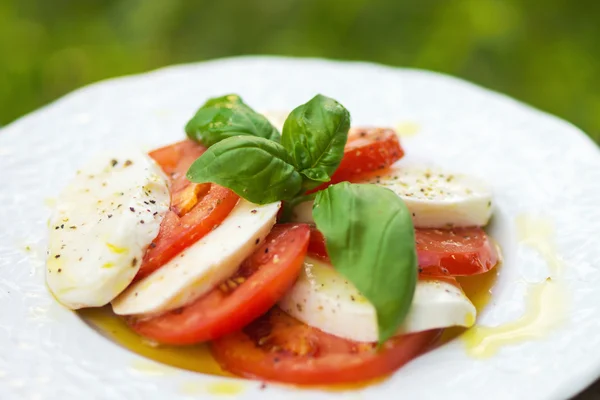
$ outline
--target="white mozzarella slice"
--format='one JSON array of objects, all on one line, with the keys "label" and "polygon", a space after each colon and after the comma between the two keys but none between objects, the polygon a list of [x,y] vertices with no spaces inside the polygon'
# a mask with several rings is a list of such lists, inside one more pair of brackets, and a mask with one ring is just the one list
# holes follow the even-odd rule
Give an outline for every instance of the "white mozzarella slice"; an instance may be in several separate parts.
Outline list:
[{"label": "white mozzarella slice", "polygon": [[215,229],[187,249],[183,251],[150,275],[131,286],[112,302],[113,311],[120,315],[154,315],[184,306],[205,294],[235,273],[243,260],[249,256],[268,234],[275,223],[277,213],[280,207],[280,202],[260,206],[241,199],[224,221]]},{"label": "white mozzarella slice", "polygon": [[[331,334],[351,340],[365,342],[374,342],[378,340],[378,330],[375,309],[367,299],[359,293],[356,288],[329,265],[323,262],[307,257],[301,274],[296,283],[280,301],[279,306],[293,317],[309,325]],[[412,305],[408,315],[398,332],[400,334],[454,326],[472,327],[476,317],[476,309],[460,288],[444,281],[432,280],[420,280],[417,285]]]},{"label": "white mozzarella slice", "polygon": [[[418,228],[442,228],[476,226],[486,226],[492,214],[492,195],[490,189],[477,178],[465,175],[448,173],[437,169],[414,167],[395,166],[383,172],[374,173],[359,183],[370,183],[391,189],[403,199],[412,214],[414,226]],[[315,223],[312,216],[312,208],[313,202],[304,202],[295,207],[292,218],[295,222]]]},{"label": "white mozzarella slice", "polygon": [[170,197],[167,180],[159,166],[143,152],[137,151],[129,152],[123,151],[117,154],[98,157],[78,172],[76,176],[57,199],[55,213],[51,219],[46,277],[48,286],[59,302],[72,309],[101,306],[107,304],[129,285],[139,269],[144,253],[151,242],[158,234],[160,224],[170,205]]},{"label": "white mozzarella slice", "polygon": [[418,167],[395,166],[381,174],[373,174],[363,183],[373,183],[391,189],[403,199],[413,216],[413,222],[416,228],[440,228],[474,226],[486,226],[492,214],[492,195],[490,190],[485,184],[475,177],[459,174],[453,174],[437,169]]}]

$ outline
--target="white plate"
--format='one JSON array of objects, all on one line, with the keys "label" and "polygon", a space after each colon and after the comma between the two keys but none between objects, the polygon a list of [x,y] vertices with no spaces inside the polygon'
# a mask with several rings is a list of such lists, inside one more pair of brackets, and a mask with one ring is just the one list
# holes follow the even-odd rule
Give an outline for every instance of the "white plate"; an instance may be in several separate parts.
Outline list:
[{"label": "white plate", "polygon": [[452,78],[428,72],[388,68],[369,64],[257,57],[230,59],[169,68],[139,76],[120,78],[83,88],[21,119],[0,131],[0,399],[125,398],[129,400],[198,397],[189,390],[220,379],[175,369],[135,368],[142,359],[97,334],[74,314],[58,306],[46,291],[43,271],[47,219],[50,212],[44,201],[55,196],[87,158],[102,150],[133,143],[149,148],[183,139],[183,125],[206,98],[235,91],[258,110],[288,110],[304,102],[318,92],[336,98],[350,110],[354,124],[394,125],[401,123],[419,124],[419,133],[403,141],[409,159],[424,159],[448,168],[479,175],[493,186],[497,209],[492,233],[504,248],[506,260],[491,303],[479,320],[482,324],[493,325],[516,319],[523,312],[525,283],[545,280],[549,273],[544,257],[518,240],[515,219],[520,215],[538,216],[554,224],[556,233],[554,248],[565,266],[560,282],[566,290],[566,320],[540,337],[502,348],[494,357],[482,360],[467,355],[463,343],[457,340],[415,360],[384,382],[355,392],[327,392],[301,390],[272,385],[261,391],[259,382],[243,382],[242,398],[278,399],[284,392],[288,398],[342,398],[497,399],[563,399],[581,390],[600,374],[600,247],[597,242],[600,225],[600,153],[594,144],[572,125],[523,105],[508,98]]}]

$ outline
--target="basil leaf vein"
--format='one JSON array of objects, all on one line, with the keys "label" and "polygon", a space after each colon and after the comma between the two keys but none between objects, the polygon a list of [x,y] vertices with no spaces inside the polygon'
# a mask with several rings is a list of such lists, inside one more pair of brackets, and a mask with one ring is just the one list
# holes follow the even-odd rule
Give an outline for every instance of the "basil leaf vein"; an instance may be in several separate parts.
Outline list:
[{"label": "basil leaf vein", "polygon": [[347,135],[350,125],[350,114],[342,105],[335,100],[322,95],[317,95],[309,101],[293,110],[285,121],[282,134],[281,143],[291,155],[298,170],[305,178],[305,189],[311,189],[323,182],[328,182],[340,163],[344,153],[344,149],[347,139]]},{"label": "basil leaf vein", "polygon": [[241,197],[257,204],[265,204],[281,200],[289,200],[295,197],[302,189],[302,177],[296,170],[291,159],[282,146],[275,142],[262,138],[250,136],[237,136],[225,139],[210,147],[192,164],[187,173],[187,177],[190,181],[198,183],[211,182],[229,188]]},{"label": "basil leaf vein", "polygon": [[323,233],[326,240],[326,247],[334,268],[355,285],[360,292],[370,301],[376,310],[379,332],[379,339],[381,343],[394,335],[407,315],[411,305],[416,285],[418,269],[414,232],[411,215],[403,201],[391,190],[374,185],[342,183],[331,186],[317,194],[313,209],[313,217],[319,230]]},{"label": "basil leaf vein", "polygon": [[279,143],[280,135],[276,128],[265,117],[246,105],[238,95],[227,95],[210,99],[197,111],[195,115],[186,125],[185,130],[189,138],[209,147],[227,138],[242,135],[260,137],[274,141]]}]

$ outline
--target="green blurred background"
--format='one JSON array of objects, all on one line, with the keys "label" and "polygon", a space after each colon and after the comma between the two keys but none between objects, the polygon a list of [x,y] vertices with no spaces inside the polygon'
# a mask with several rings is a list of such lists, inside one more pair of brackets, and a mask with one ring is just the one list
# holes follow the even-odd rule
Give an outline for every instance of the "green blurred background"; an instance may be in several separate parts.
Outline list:
[{"label": "green blurred background", "polygon": [[109,77],[146,71],[170,64],[191,62],[226,56],[250,54],[274,54],[371,61],[396,66],[416,67],[449,73],[512,96],[571,121],[600,143],[600,0],[536,0],[421,0],[407,1],[327,0],[191,1],[165,0],[71,0],[0,0],[0,125],[4,125],[18,117],[80,86]]}]

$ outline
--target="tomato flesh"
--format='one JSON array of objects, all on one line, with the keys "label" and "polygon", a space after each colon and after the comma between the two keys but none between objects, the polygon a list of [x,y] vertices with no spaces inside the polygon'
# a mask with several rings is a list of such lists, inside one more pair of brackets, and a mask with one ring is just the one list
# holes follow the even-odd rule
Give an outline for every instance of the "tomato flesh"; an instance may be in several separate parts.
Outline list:
[{"label": "tomato flesh", "polygon": [[309,227],[303,224],[286,224],[275,226],[261,246],[247,259],[243,262],[236,274],[206,295],[184,307],[151,319],[139,320],[131,318],[127,320],[131,328],[139,334],[162,343],[183,345],[214,339],[240,329],[264,313],[277,302],[294,283],[302,267],[309,241]]},{"label": "tomato flesh", "polygon": [[223,221],[240,199],[233,191],[215,184],[197,184],[188,181],[186,177],[187,171],[191,165],[206,149],[202,146],[190,140],[186,140],[154,151],[149,154],[161,167],[171,180],[171,207],[162,221],[158,235],[153,241],[146,252],[139,271],[135,279],[138,280],[148,275],[163,265],[179,253],[200,239]]},{"label": "tomato flesh", "polygon": [[426,331],[397,337],[388,340],[379,350],[375,343],[356,342],[328,334],[302,323],[275,307],[266,314],[253,322],[242,330],[218,339],[211,344],[211,350],[215,358],[224,369],[241,376],[297,384],[330,384],[362,381],[381,377],[392,372],[422,353],[432,344],[439,334],[439,330]]},{"label": "tomato flesh", "polygon": [[[494,267],[499,262],[499,256],[495,246],[482,228],[476,227],[469,228],[439,229],[423,229],[419,228],[415,230],[416,246],[418,257],[420,276],[464,276],[485,273]],[[313,225],[311,232],[308,253],[329,263],[324,236]]]},{"label": "tomato flesh", "polygon": [[494,267],[498,262],[499,256],[495,246],[483,229],[478,227],[469,228],[439,229],[417,229],[415,233],[416,243],[419,260],[420,275],[441,276],[447,275],[462,276],[485,273]]}]

